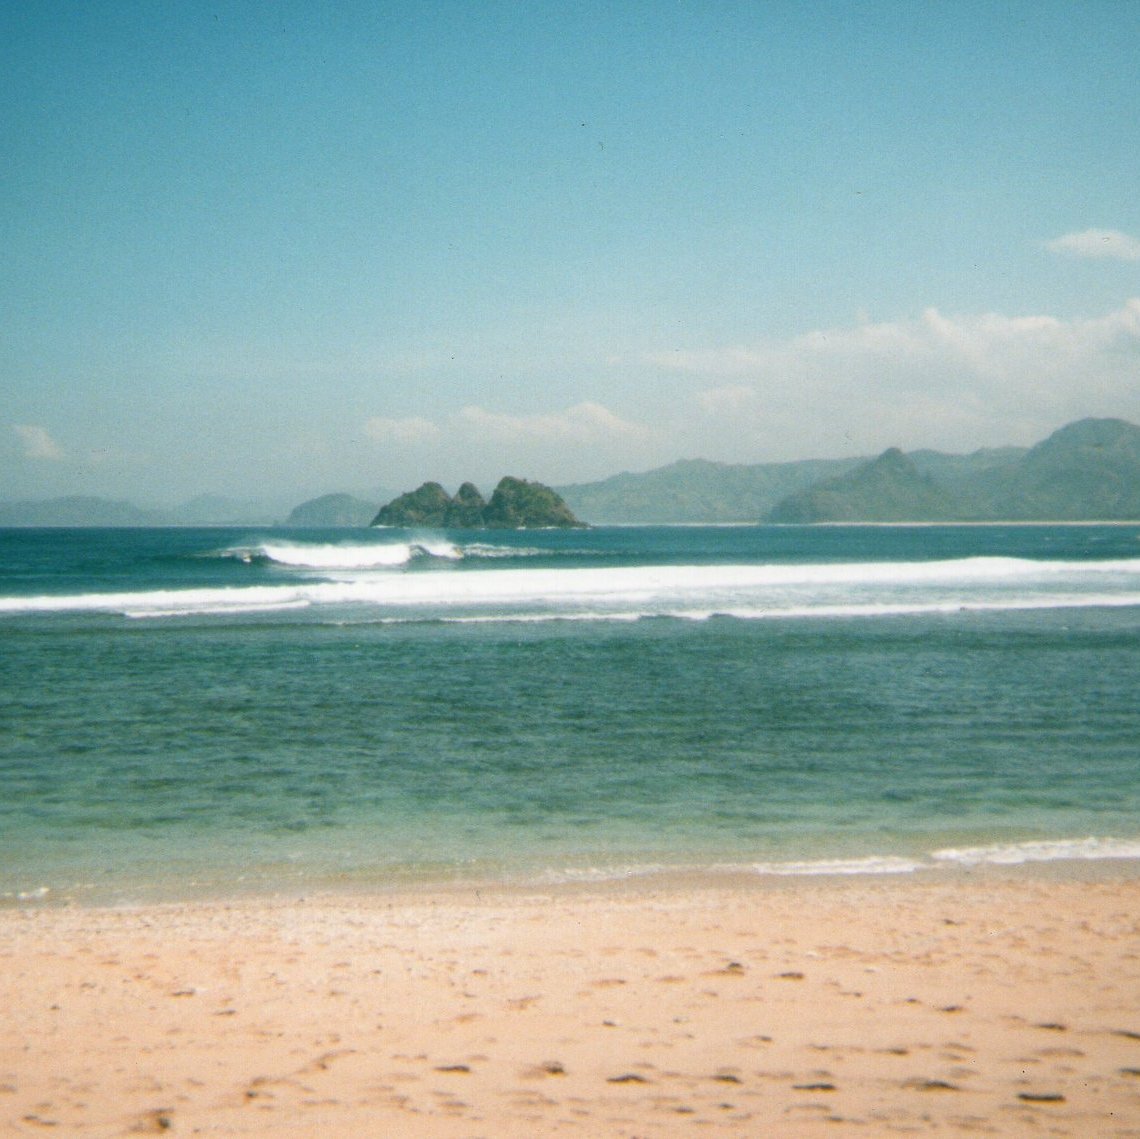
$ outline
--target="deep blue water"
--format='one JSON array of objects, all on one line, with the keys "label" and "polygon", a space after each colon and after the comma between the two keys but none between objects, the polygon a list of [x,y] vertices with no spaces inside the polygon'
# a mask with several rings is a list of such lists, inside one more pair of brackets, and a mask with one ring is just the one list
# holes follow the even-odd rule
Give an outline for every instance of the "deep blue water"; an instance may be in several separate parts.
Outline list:
[{"label": "deep blue water", "polygon": [[93,900],[490,878],[534,882],[615,877],[677,867],[763,873],[908,872],[988,863],[1140,856],[1140,526],[959,527],[636,527],[567,532],[408,534],[400,531],[0,530],[0,897]]}]

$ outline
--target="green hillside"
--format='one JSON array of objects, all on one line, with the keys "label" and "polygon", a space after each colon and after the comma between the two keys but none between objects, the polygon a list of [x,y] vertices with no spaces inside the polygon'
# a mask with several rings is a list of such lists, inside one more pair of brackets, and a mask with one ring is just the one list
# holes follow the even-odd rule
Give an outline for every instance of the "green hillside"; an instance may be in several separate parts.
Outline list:
[{"label": "green hillside", "polygon": [[1065,426],[1029,450],[1004,449],[958,458],[927,452],[906,457],[895,448],[845,474],[822,481],[781,501],[765,516],[771,522],[914,521],[1043,521],[1140,520],[1140,427],[1118,419],[1087,419]]},{"label": "green hillside", "polygon": [[813,460],[780,464],[737,465],[698,460],[684,460],[644,473],[622,473],[598,482],[559,487],[559,492],[575,513],[595,523],[716,523],[755,522],[765,516],[781,499],[821,479],[854,468],[859,460]]}]

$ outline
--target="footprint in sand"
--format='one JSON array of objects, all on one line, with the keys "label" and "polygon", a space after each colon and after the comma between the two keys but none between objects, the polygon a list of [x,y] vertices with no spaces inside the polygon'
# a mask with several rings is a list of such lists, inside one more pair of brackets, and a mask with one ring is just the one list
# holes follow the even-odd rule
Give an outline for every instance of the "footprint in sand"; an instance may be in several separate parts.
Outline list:
[{"label": "footprint in sand", "polygon": [[157,1134],[169,1130],[173,1124],[173,1114],[171,1109],[165,1108],[159,1108],[147,1112],[138,1118],[130,1130],[130,1134]]},{"label": "footprint in sand", "polygon": [[564,1066],[560,1061],[554,1060],[549,1060],[535,1066],[527,1071],[527,1075],[533,1077],[564,1076],[567,1074]]}]

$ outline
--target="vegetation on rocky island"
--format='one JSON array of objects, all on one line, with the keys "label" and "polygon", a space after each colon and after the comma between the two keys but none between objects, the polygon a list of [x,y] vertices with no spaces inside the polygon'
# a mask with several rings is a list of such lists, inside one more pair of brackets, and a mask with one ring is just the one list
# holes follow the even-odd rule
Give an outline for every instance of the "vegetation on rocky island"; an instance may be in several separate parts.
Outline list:
[{"label": "vegetation on rocky island", "polygon": [[450,496],[438,482],[426,482],[415,490],[399,496],[381,508],[372,521],[372,526],[386,526],[473,529],[575,528],[584,526],[555,491],[542,484],[508,476],[500,480],[488,502],[471,482],[465,482],[454,497]]}]

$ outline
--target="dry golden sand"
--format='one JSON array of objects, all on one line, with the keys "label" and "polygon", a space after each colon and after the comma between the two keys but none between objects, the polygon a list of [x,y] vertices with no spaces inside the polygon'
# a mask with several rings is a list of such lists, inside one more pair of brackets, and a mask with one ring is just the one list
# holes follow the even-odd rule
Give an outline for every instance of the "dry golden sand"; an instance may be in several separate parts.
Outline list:
[{"label": "dry golden sand", "polygon": [[5,1135],[115,1136],[167,1132],[174,1135],[354,1137],[730,1136],[959,1135],[1140,1137],[1140,880],[1120,875],[1094,882],[964,876],[938,881],[687,884],[539,895],[495,892],[186,904],[128,909],[26,909],[0,912],[0,1131]]}]

